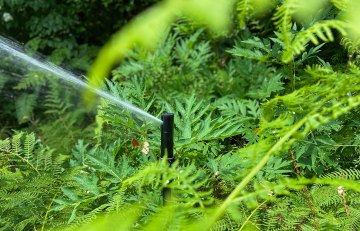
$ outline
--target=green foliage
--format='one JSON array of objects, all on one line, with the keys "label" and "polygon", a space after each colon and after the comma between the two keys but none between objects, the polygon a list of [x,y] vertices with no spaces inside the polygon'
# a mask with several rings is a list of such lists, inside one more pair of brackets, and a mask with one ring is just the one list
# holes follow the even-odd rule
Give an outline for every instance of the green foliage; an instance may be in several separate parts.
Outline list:
[{"label": "green foliage", "polygon": [[0,140],[0,152],[1,164],[0,181],[1,188],[0,193],[1,197],[0,201],[1,213],[1,226],[3,230],[22,230],[32,226],[41,226],[42,219],[47,210],[47,206],[58,192],[60,185],[64,185],[73,184],[69,181],[75,173],[74,169],[69,171],[63,168],[63,163],[67,161],[67,156],[56,154],[54,149],[45,148],[35,140],[35,134],[26,134],[19,132],[10,139]]},{"label": "green foliage", "polygon": [[234,120],[229,117],[221,118],[223,117],[217,117],[216,119],[212,119],[211,111],[208,115],[206,115],[210,105],[204,105],[203,101],[196,102],[195,96],[191,96],[189,99],[185,99],[185,105],[184,105],[178,101],[175,101],[175,108],[168,104],[166,104],[167,111],[181,113],[175,118],[175,122],[178,132],[173,135],[178,138],[174,141],[175,148],[178,147],[180,148],[179,152],[184,147],[200,141],[216,139],[228,137],[238,135],[244,132],[244,129],[241,129],[242,125],[241,121]]},{"label": "green foliage", "polygon": [[[312,26],[296,35],[293,42],[291,43],[291,47],[287,48],[285,47],[286,51],[283,55],[283,61],[288,62],[292,60],[294,55],[300,53],[305,50],[305,43],[306,45],[310,39],[316,45],[319,43],[317,38],[314,35],[314,34],[321,39],[326,42],[334,40],[331,30],[331,28],[338,30],[342,35],[346,35],[344,28],[349,27],[344,22],[340,21],[332,20],[327,20],[329,21],[324,21],[316,23]],[[326,35],[325,37],[324,32]]]},{"label": "green foliage", "polygon": [[[35,51],[48,55],[47,59],[57,65],[61,64],[74,70],[88,71],[93,60],[99,52],[101,47],[111,36],[117,30],[123,26],[137,14],[159,0],[143,0],[129,1],[125,0],[115,1],[111,0],[91,1],[70,0],[65,2],[60,2],[56,0],[22,0],[18,1],[0,0],[0,7],[1,11],[0,32],[2,36],[11,37],[18,41],[22,44],[17,44],[20,48],[25,44],[26,53],[36,56]],[[19,129],[25,127],[32,127],[30,120],[37,121],[44,121],[44,118],[38,118],[37,112],[44,110],[41,99],[34,105],[34,93],[40,98],[44,96],[38,92],[43,91],[44,75],[37,70],[28,71],[22,62],[10,57],[4,57],[4,51],[0,52],[1,60],[0,67],[1,71],[0,84],[0,102],[2,106],[0,110],[0,126],[3,130],[0,135],[12,133],[8,126],[14,129]],[[9,15],[10,19],[6,19],[2,15]],[[28,89],[36,87],[36,92]],[[12,61],[12,65],[5,64]],[[30,113],[34,112],[34,119]],[[30,119],[23,119],[24,115]],[[22,78],[19,84],[18,77]],[[19,91],[14,91],[14,87]],[[7,42],[14,43],[11,40]],[[19,108],[24,106],[27,108]]]},{"label": "green foliage", "polygon": [[[92,77],[90,84],[97,87],[111,70],[111,66],[119,60],[123,60],[126,56],[126,52],[133,49],[137,45],[149,50],[153,48],[164,34],[166,30],[173,22],[178,14],[183,15],[189,18],[197,20],[207,25],[209,28],[218,33],[224,33],[224,29],[229,26],[231,19],[229,12],[233,1],[220,2],[213,0],[209,1],[199,0],[191,0],[186,2],[178,0],[172,1],[165,1],[152,7],[141,14],[141,16],[131,22],[122,29],[121,33],[117,33],[108,44],[106,44],[95,61],[88,75]],[[83,94],[88,99],[92,100],[95,96],[89,90]],[[143,38],[146,33],[147,39]],[[190,47],[193,45],[190,42]]]},{"label": "green foliage", "polygon": [[[179,1],[169,1],[151,8],[144,16],[128,26],[112,40],[115,48],[136,48],[115,54],[108,44],[90,73],[104,73],[116,58],[124,58],[112,72],[112,79],[104,82],[96,80],[102,90],[159,118],[162,112],[175,113],[174,140],[174,153],[176,160],[170,167],[166,157],[160,157],[160,126],[141,116],[131,112],[109,100],[101,99],[96,114],[81,107],[75,89],[62,86],[48,73],[36,70],[20,71],[25,77],[17,85],[9,77],[12,70],[8,68],[0,76],[1,95],[7,96],[15,85],[13,110],[18,112],[16,119],[23,124],[23,129],[0,141],[0,224],[2,230],[93,230],[106,229],[129,230],[359,230],[360,157],[359,108],[360,100],[358,78],[360,71],[358,63],[348,59],[337,65],[324,60],[324,54],[330,49],[338,49],[340,41],[350,54],[357,54],[357,40],[352,37],[339,39],[351,30],[337,9],[346,11],[351,4],[338,1],[295,22],[299,15],[300,0],[272,1],[269,6],[281,2],[275,10],[257,9],[259,1],[238,1],[231,16],[238,22],[242,30],[234,30],[221,39],[211,34],[205,23],[218,27],[215,21],[224,8],[210,18],[204,12],[222,6],[198,1],[189,1],[193,9],[187,8]],[[188,17],[202,18],[204,25],[183,18],[168,28],[162,38],[158,39],[160,29],[149,32],[145,20],[156,23],[163,20],[168,24],[172,21],[174,5]],[[71,52],[59,49],[49,58],[56,64],[73,57]],[[41,46],[40,39],[35,39],[27,45],[36,50]],[[141,31],[148,36],[149,41],[143,41]],[[7,55],[1,62],[15,59]],[[43,104],[35,106],[39,99],[45,99]],[[103,62],[108,62],[103,69],[97,69]],[[348,69],[339,69],[348,61]],[[161,194],[165,187],[170,194]],[[199,14],[193,12],[203,7]],[[100,1],[105,5],[112,1]],[[319,39],[326,43],[319,44]]]},{"label": "green foliage", "polygon": [[21,94],[16,102],[15,109],[16,107],[16,112],[19,123],[19,124],[24,123],[27,119],[31,117],[31,113],[35,105],[37,97],[35,94],[28,94],[25,93]]},{"label": "green foliage", "polygon": [[173,97],[181,97],[185,95],[199,94],[197,89],[207,87],[209,89],[199,96],[203,98],[208,98],[213,94],[217,76],[212,73],[208,67],[212,60],[213,53],[211,49],[210,43],[201,39],[203,32],[203,28],[188,37],[180,36],[178,32],[169,33],[168,37],[159,43],[158,48],[154,53],[143,50],[139,48],[134,52],[130,52],[128,60],[124,61],[120,67],[113,71],[114,76],[114,80],[132,79],[136,77],[146,79],[145,84],[150,88],[166,97],[162,85],[166,85]]},{"label": "green foliage", "polygon": [[62,56],[60,53],[65,51],[71,55],[71,61],[75,67],[87,70],[89,58],[94,58],[99,50],[98,46],[103,44],[116,30],[128,22],[132,17],[152,4],[157,2],[156,0],[118,1],[107,0],[95,1],[86,1],[70,0],[66,2],[59,2],[55,0],[47,0],[15,1],[1,0],[0,5],[3,13],[9,13],[13,19],[6,21],[1,19],[1,32],[6,34],[30,46],[35,50],[39,50],[47,54],[51,54],[58,59]]},{"label": "green foliage", "polygon": [[254,6],[250,3],[252,2],[247,0],[242,0],[237,3],[237,5],[236,10],[239,11],[238,17],[239,21],[239,26],[240,28],[244,28],[246,25],[245,18],[248,14],[249,16],[249,11],[253,11],[254,10]]},{"label": "green foliage", "polygon": [[348,53],[353,55],[355,53],[359,53],[358,45],[360,44],[360,40],[354,41],[356,42],[351,41],[351,39],[344,37],[341,41],[341,45],[343,45],[348,51]]}]

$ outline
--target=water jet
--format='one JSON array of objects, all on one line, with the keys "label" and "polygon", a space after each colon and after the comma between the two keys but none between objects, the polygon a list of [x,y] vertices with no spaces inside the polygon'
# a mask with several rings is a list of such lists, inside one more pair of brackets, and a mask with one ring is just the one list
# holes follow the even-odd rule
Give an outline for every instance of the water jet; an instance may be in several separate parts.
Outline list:
[{"label": "water jet", "polygon": [[[123,107],[126,109],[153,121],[157,123],[162,124],[161,120],[142,110],[114,96],[108,93],[97,88],[91,86],[75,76],[75,75],[56,65],[50,62],[46,61],[42,61],[38,58],[27,55],[21,45],[15,42],[0,36],[0,51],[4,51],[12,56],[16,59],[20,59],[19,60],[18,66],[20,62],[25,62],[26,64],[31,66],[48,72],[53,74],[57,77],[69,83],[75,84],[79,87],[84,89],[88,89],[96,94],[101,97],[109,100],[114,103]],[[39,56],[39,53],[35,53]]]}]

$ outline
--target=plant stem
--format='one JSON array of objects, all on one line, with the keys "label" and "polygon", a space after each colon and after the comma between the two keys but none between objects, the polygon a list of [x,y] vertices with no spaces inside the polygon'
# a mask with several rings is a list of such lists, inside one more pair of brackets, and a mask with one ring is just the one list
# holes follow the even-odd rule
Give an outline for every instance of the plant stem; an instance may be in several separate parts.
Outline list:
[{"label": "plant stem", "polygon": [[[252,179],[266,164],[267,162],[275,151],[279,148],[296,132],[297,132],[300,127],[307,121],[308,117],[306,116],[301,120],[281,139],[272,147],[259,163],[256,167],[254,167],[251,171],[240,183],[235,189],[228,197],[215,213],[212,219],[213,221],[218,220],[220,216],[224,213],[227,207],[235,198],[241,191]],[[211,226],[211,224],[208,225]],[[209,226],[208,229],[210,228]]]},{"label": "plant stem", "polygon": [[292,91],[295,91],[295,76],[293,72],[294,72],[293,68],[292,67],[293,62],[290,62],[289,65],[289,74],[291,83],[291,87]]},{"label": "plant stem", "polygon": [[[48,207],[44,220],[42,226],[41,231],[45,230],[44,229],[45,224],[48,214],[53,202],[57,195],[59,191],[57,191],[52,200],[49,206]],[[60,187],[59,189],[61,189],[62,185],[66,182],[63,182]]]},{"label": "plant stem", "polygon": [[269,200],[265,200],[264,202],[259,205],[258,206],[248,217],[239,230],[240,231],[244,228],[246,224],[257,210]]}]

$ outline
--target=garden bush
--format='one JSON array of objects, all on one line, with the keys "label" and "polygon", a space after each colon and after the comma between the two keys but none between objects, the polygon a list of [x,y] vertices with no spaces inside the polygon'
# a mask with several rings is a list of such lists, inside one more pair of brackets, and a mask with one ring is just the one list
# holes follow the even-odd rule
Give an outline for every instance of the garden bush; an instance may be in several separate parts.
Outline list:
[{"label": "garden bush", "polygon": [[[242,0],[238,1],[173,1],[157,3],[116,32],[101,51],[86,75],[85,81],[159,118],[163,112],[175,113],[174,138],[174,153],[176,160],[170,167],[165,158],[160,158],[160,126],[106,99],[100,98],[95,109],[81,104],[95,99],[93,93],[86,91],[80,93],[76,88],[59,83],[55,76],[35,69],[26,70],[6,65],[11,58],[1,56],[0,94],[8,104],[3,104],[1,120],[0,163],[0,230],[273,230],[360,230],[360,221],[359,118],[359,47],[357,3],[353,1]],[[166,187],[172,191],[164,205],[162,191]],[[112,6],[117,1],[101,1],[97,3]],[[20,82],[11,77],[18,73]],[[69,55],[70,64],[77,58]],[[84,4],[77,1],[68,1],[73,4]],[[56,64],[67,62],[61,58]],[[4,0],[3,6],[12,6]],[[82,8],[85,14],[92,11]],[[103,40],[93,39],[94,44]],[[14,107],[6,106],[12,102]]]}]

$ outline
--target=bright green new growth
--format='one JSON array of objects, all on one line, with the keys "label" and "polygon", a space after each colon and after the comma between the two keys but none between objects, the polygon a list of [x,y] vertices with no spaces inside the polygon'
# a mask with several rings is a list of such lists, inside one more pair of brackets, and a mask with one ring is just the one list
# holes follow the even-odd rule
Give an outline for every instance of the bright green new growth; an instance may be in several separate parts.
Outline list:
[{"label": "bright green new growth", "polygon": [[[230,23],[230,19],[229,14],[233,0],[229,0],[222,2],[214,0],[189,0],[185,1],[179,0],[165,0],[147,10],[141,15],[124,27],[121,31],[117,33],[111,41],[107,44],[103,48],[88,74],[91,79],[91,84],[97,87],[100,83],[109,73],[113,64],[117,61],[125,58],[128,51],[133,49],[135,44],[144,48],[149,49],[153,48],[164,34],[166,29],[175,19],[178,14],[187,16],[200,22],[206,24],[215,31],[222,32]],[[85,98],[91,103],[92,96],[88,91]]]},{"label": "bright green new growth", "polygon": [[[359,121],[360,88],[358,78],[360,70],[356,62],[349,62],[349,69],[335,70],[335,66],[323,60],[321,49],[328,49],[329,41],[337,41],[336,33],[346,35],[349,23],[334,18],[334,6],[318,12],[316,17],[304,22],[293,22],[299,1],[285,0],[280,3],[272,16],[276,31],[269,34],[252,34],[248,29],[236,35],[233,48],[225,47],[227,58],[219,58],[213,47],[215,43],[204,29],[199,29],[186,19],[181,19],[173,27],[166,30],[166,36],[160,40],[154,50],[139,48],[143,41],[137,40],[134,51],[127,51],[128,57],[113,71],[114,79],[102,84],[103,89],[158,117],[165,111],[175,112],[174,152],[178,160],[169,168],[165,157],[159,161],[160,130],[104,99],[99,106],[96,120],[86,127],[76,124],[76,119],[87,113],[73,109],[71,101],[60,98],[63,91],[50,81],[47,96],[47,113],[55,118],[54,126],[39,124],[37,136],[21,132],[0,142],[1,179],[0,200],[0,224],[7,230],[37,229],[50,230],[225,230],[358,230],[360,226],[359,218],[360,180],[358,148],[360,144]],[[241,28],[251,26],[252,15],[256,15],[256,2],[241,0],[236,5]],[[165,11],[153,16],[153,22],[173,14],[164,5],[181,6],[180,1],[169,1],[156,6]],[[351,53],[355,55],[357,42],[343,37],[342,44]],[[161,189],[165,187],[170,188],[173,194],[168,204],[163,207]],[[119,41],[134,41],[128,35],[134,28],[128,27],[118,37]],[[331,1],[341,10],[352,8],[342,1]],[[194,7],[191,13],[209,3],[190,1]],[[25,82],[29,80],[25,80],[18,86],[28,89]],[[319,39],[327,43],[318,46]],[[133,25],[139,25],[141,17]],[[38,135],[47,138],[38,140]],[[56,135],[49,136],[54,129]],[[120,54],[112,54],[111,59]],[[25,108],[30,113],[33,109]]]}]

